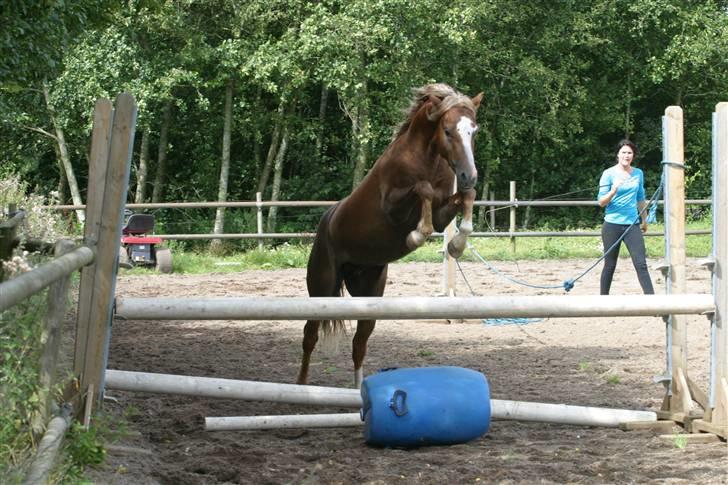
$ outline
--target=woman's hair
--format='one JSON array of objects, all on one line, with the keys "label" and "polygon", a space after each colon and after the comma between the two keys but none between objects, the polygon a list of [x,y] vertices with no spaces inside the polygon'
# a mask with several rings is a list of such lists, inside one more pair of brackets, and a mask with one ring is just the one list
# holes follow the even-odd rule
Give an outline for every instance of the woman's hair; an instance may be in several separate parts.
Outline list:
[{"label": "woman's hair", "polygon": [[617,145],[615,153],[617,153],[618,154],[620,149],[624,146],[629,146],[632,150],[635,157],[636,157],[638,153],[638,149],[636,144],[630,140],[628,139],[621,139]]}]

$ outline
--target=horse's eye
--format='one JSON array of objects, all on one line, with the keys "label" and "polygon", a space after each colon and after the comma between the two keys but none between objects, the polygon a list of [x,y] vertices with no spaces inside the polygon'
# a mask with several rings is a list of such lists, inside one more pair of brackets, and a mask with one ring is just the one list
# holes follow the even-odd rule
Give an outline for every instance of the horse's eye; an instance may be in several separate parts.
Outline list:
[{"label": "horse's eye", "polygon": [[451,137],[451,133],[449,129],[445,129],[444,132],[447,137]]}]

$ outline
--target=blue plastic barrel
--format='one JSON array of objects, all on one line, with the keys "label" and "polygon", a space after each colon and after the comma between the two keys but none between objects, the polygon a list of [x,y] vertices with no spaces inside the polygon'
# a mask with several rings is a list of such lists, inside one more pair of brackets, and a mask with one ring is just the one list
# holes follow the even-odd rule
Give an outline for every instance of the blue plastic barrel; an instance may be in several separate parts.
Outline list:
[{"label": "blue plastic barrel", "polygon": [[455,367],[430,367],[426,368],[402,368],[382,371],[364,379],[361,389],[365,440],[367,444],[384,447],[411,448],[429,445],[446,445],[466,442],[484,435],[489,429],[491,411],[489,385],[484,374],[470,369]]}]

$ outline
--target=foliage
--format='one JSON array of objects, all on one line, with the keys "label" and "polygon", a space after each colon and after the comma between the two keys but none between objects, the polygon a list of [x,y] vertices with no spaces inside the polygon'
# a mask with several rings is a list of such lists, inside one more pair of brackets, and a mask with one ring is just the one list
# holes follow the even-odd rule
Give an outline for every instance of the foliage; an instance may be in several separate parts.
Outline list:
[{"label": "foliage", "polygon": [[41,293],[0,314],[0,410],[0,476],[15,476],[29,457],[34,444],[32,431],[30,425],[33,419],[39,416],[41,403],[38,388],[41,345],[40,340],[42,326],[38,324],[44,311],[44,297]]},{"label": "foliage", "polygon": [[62,57],[69,44],[78,33],[89,26],[102,24],[104,17],[108,12],[108,3],[97,0],[73,0],[60,2],[54,1],[25,0],[5,2],[0,12],[0,23],[3,27],[3,34],[0,40],[0,89],[18,88],[24,84],[54,74],[60,66]]},{"label": "foliage", "polygon": [[[47,64],[48,84],[79,180],[84,187],[91,111],[95,98],[131,90],[139,104],[139,127],[149,133],[151,153],[156,153],[165,105],[173,105],[165,187],[168,200],[215,200],[217,188],[224,91],[228,80],[234,85],[232,152],[229,199],[252,201],[275,127],[286,124],[290,136],[288,155],[283,166],[282,200],[339,200],[350,190],[356,160],[364,155],[367,169],[387,146],[412,88],[432,81],[449,82],[470,95],[482,90],[487,95],[479,116],[482,127],[475,158],[481,173],[499,199],[506,198],[508,180],[518,181],[519,199],[540,199],[564,192],[592,199],[599,174],[613,159],[612,147],[620,137],[629,136],[639,143],[648,186],[656,186],[660,173],[661,115],[668,104],[682,105],[686,120],[687,187],[690,198],[704,198],[710,191],[710,113],[728,90],[728,79],[722,63],[728,50],[726,1],[597,0],[593,2],[555,2],[400,0],[306,2],[301,0],[180,2],[153,1],[127,2],[92,16],[94,0],[58,3],[41,15],[35,3],[3,12],[12,33],[32,14],[38,18],[27,33],[42,32],[53,48],[39,54],[40,40],[33,49],[14,48],[13,55],[2,59],[24,65],[28,74]],[[0,141],[0,165],[12,169],[44,194],[58,189],[61,176],[52,139],[42,134],[52,132],[35,75],[27,74],[13,91],[6,91],[0,111],[5,134]],[[589,215],[576,209],[546,216],[562,226],[575,225]],[[19,47],[31,36],[6,41],[4,46]],[[169,213],[168,224],[184,222],[183,214]],[[141,136],[137,136],[134,158],[137,167]],[[157,168],[152,158],[150,175]]]},{"label": "foliage", "polygon": [[85,429],[81,423],[75,422],[71,427],[69,439],[69,452],[75,463],[86,465],[94,465],[101,464],[105,458],[105,451],[99,442],[98,429],[96,426]]},{"label": "foliage", "polygon": [[34,239],[45,241],[55,241],[61,238],[66,232],[63,221],[59,213],[47,210],[44,206],[57,203],[54,193],[50,193],[47,197],[37,192],[30,192],[26,183],[21,181],[19,177],[13,175],[4,178],[0,176],[0,221],[9,217],[7,210],[10,205],[15,205],[16,209],[21,209],[26,213],[17,235],[21,240]]}]

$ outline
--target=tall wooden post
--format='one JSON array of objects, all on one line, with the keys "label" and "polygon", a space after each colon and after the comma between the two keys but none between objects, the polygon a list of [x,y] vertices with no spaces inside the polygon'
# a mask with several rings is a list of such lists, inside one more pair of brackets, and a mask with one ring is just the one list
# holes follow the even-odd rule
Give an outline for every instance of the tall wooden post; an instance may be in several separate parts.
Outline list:
[{"label": "tall wooden post", "polygon": [[709,399],[704,418],[693,423],[693,430],[711,432],[728,439],[728,328],[728,281],[726,277],[728,273],[728,102],[723,102],[716,105],[713,122],[713,292],[715,299],[716,309],[711,326],[711,359]]},{"label": "tall wooden post", "polygon": [[[671,106],[666,109],[663,119],[663,150],[665,177],[666,237],[666,255],[668,266],[666,289],[667,294],[686,293],[685,252],[685,210],[683,113],[681,107]],[[667,323],[668,353],[668,374],[672,378],[663,403],[661,417],[684,423],[689,429],[690,421],[689,413],[693,410],[692,398],[688,383],[687,366],[687,344],[686,317],[682,315],[670,315]]]},{"label": "tall wooden post", "polygon": [[86,399],[86,405],[75,406],[75,409],[86,409],[88,413],[98,404],[103,393],[104,375],[107,359],[109,339],[123,215],[127,194],[137,110],[133,96],[125,92],[116,98],[116,109],[112,112],[111,101],[98,100],[94,113],[94,124],[91,149],[84,244],[94,250],[96,257],[93,264],[84,268],[81,275],[74,370],[79,382],[82,401]]}]

